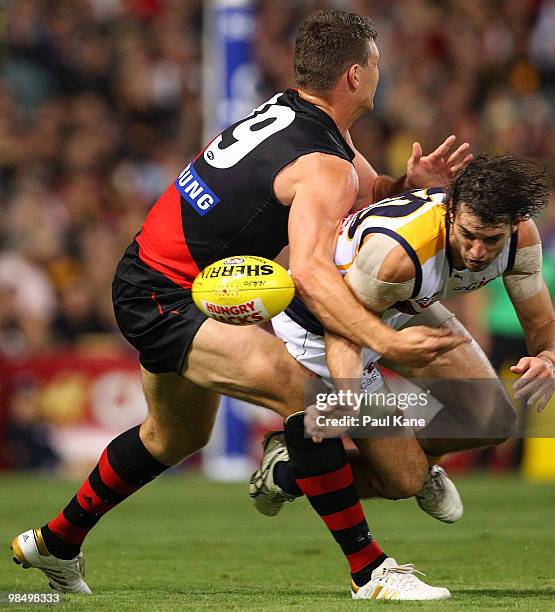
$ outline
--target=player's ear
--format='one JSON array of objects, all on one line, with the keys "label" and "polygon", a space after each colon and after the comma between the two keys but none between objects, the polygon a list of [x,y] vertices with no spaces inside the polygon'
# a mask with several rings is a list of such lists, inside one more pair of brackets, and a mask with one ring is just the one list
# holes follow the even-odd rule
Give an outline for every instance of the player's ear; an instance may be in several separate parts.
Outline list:
[{"label": "player's ear", "polygon": [[359,87],[360,83],[360,68],[361,68],[359,64],[353,64],[347,69],[346,74],[346,78],[350,91],[355,91]]}]

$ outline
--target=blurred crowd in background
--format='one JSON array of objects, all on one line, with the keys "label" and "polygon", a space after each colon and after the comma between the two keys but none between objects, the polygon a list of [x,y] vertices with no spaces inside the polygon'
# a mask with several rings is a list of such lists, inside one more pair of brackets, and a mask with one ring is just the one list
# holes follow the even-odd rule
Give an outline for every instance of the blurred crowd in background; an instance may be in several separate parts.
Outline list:
[{"label": "blurred crowd in background", "polygon": [[[115,264],[156,198],[202,146],[201,53],[203,2],[195,0],[2,0],[0,108],[0,352],[8,356],[89,339],[91,335],[115,332],[110,299],[110,285]],[[260,71],[258,89],[261,101],[293,84],[291,47],[299,23],[307,12],[321,6],[342,6],[371,16],[378,24],[381,76],[374,112],[360,120],[353,131],[357,146],[380,172],[402,175],[413,140],[418,139],[429,152],[450,133],[470,142],[474,151],[504,151],[536,158],[555,172],[555,2],[551,0],[369,0],[325,2],[265,1],[259,4],[256,54]],[[555,231],[555,220],[545,218],[543,239],[549,241]]]},{"label": "blurred crowd in background", "polygon": [[[0,0],[0,355],[8,359],[62,345],[88,344],[100,338],[123,345],[116,328],[111,308],[111,282],[115,265],[157,197],[201,148],[211,126],[202,126],[202,49],[203,1],[191,0]],[[508,152],[537,159],[555,176],[555,0],[345,0],[325,1],[262,0],[258,5],[255,50],[259,72],[255,105],[292,85],[292,45],[299,22],[314,8],[335,6],[369,15],[378,25],[381,75],[374,112],[361,119],[352,131],[355,143],[380,173],[403,175],[413,140],[419,140],[428,153],[451,133],[471,143],[473,151]],[[548,261],[555,258],[555,206],[540,221]],[[488,330],[488,303],[479,308],[485,327],[472,329],[493,352]],[[507,335],[518,334],[517,325],[507,324]],[[499,324],[499,309],[491,320]]]}]

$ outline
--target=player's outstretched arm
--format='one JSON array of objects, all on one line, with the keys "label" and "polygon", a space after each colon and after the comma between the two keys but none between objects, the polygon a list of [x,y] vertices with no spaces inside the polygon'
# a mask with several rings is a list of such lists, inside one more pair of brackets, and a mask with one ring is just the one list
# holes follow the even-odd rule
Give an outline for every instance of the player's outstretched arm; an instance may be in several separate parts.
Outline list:
[{"label": "player's outstretched arm", "polygon": [[348,133],[346,140],[356,154],[353,162],[359,178],[359,191],[354,208],[358,209],[379,200],[396,195],[408,190],[421,187],[437,187],[445,186],[460,172],[466,167],[473,157],[468,151],[470,147],[469,143],[464,143],[451,152],[457,138],[452,134],[429,155],[423,155],[420,143],[414,142],[412,153],[407,162],[407,173],[398,179],[379,174],[355,147]]},{"label": "player's outstretched arm", "polygon": [[512,372],[521,375],[514,385],[516,399],[527,398],[527,404],[531,406],[535,405],[538,412],[543,410],[551,398],[555,389],[555,318],[549,293],[541,274],[541,246],[539,234],[533,221],[529,220],[519,225],[519,241],[513,270],[504,276],[505,287],[512,302],[525,334],[529,355],[521,358],[517,364],[511,367]]}]

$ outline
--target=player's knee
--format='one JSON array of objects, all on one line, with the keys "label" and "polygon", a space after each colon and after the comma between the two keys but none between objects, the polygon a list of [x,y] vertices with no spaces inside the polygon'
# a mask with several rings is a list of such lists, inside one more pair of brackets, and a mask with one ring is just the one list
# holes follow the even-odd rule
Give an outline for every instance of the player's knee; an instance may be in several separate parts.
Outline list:
[{"label": "player's knee", "polygon": [[513,406],[503,386],[498,382],[493,386],[489,383],[483,385],[485,393],[479,393],[483,388],[477,387],[476,397],[470,407],[456,413],[460,423],[465,433],[465,437],[486,440],[495,440],[499,443],[514,435],[517,425],[517,416]]},{"label": "player's knee", "polygon": [[497,413],[494,425],[490,426],[486,434],[481,441],[481,446],[496,446],[506,441],[516,433],[518,422],[517,415],[512,405],[508,402]]},{"label": "player's knee", "polygon": [[426,475],[418,474],[404,474],[386,485],[383,493],[383,497],[393,500],[404,499],[412,497],[418,493],[422,489]]},{"label": "player's knee", "polygon": [[504,430],[503,434],[506,439],[514,435],[516,432],[518,424],[518,417],[516,412],[513,406],[509,400],[504,403],[502,417],[504,425]]},{"label": "player's knee", "polygon": [[514,435],[517,427],[517,415],[513,406],[508,398],[504,395],[500,394],[496,399],[494,408],[489,420],[485,425],[480,437],[486,438],[490,440],[496,440],[492,444],[499,444],[505,441],[509,438]]},{"label": "player's knee", "polygon": [[409,466],[405,466],[405,468],[394,476],[389,477],[386,482],[382,479],[383,498],[395,500],[400,499],[404,499],[412,497],[422,490],[425,480],[428,474],[429,468],[427,461],[424,460],[415,462]]},{"label": "player's knee", "polygon": [[496,446],[506,441],[513,436],[516,432],[518,424],[518,418],[515,410],[508,398],[500,397],[497,400],[494,408],[487,418],[478,423],[473,431],[472,444],[472,448]]},{"label": "player's knee", "polygon": [[304,382],[312,377],[310,373],[299,366],[287,353],[286,354],[277,358],[271,363],[261,358],[253,373],[260,382],[259,387],[264,396],[264,406],[273,410],[285,418],[290,415],[305,409],[304,400]]}]

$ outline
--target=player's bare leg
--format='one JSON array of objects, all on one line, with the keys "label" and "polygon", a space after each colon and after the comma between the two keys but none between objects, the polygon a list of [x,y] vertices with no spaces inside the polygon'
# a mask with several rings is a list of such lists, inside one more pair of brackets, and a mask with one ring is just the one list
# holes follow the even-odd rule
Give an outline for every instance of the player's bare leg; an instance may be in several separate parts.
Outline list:
[{"label": "player's bare leg", "polygon": [[[419,435],[419,441],[428,456],[442,455],[446,453],[499,444],[511,436],[516,425],[516,413],[501,382],[487,357],[476,341],[472,340],[468,343],[460,345],[449,353],[449,364],[438,364],[432,363],[422,368],[412,368],[382,361],[383,365],[389,368],[408,379],[418,379],[419,383],[431,389],[432,395],[446,408],[439,412]],[[448,328],[459,333],[469,334],[459,320],[452,315],[440,322],[439,326]],[[440,432],[454,432],[454,437],[442,437]],[[427,430],[434,437],[426,437]],[[442,307],[446,317],[449,313]],[[449,381],[445,385],[442,381]],[[442,313],[438,307],[437,312]]]},{"label": "player's bare leg", "polygon": [[[316,465],[316,472],[307,478],[301,478],[306,493],[320,515],[324,514],[308,489],[331,486],[334,492],[333,523],[328,526],[348,558],[353,578],[359,584],[369,584],[369,579],[392,579],[404,570],[387,558],[371,537],[363,514],[343,448],[337,440],[307,450],[313,441],[305,440],[301,417],[304,401],[304,382],[313,376],[289,356],[282,342],[258,328],[230,328],[213,321],[207,321],[194,338],[181,377],[174,374],[153,374],[143,370],[143,382],[150,413],[142,426],[124,433],[110,444],[97,467],[62,513],[41,530],[31,533],[36,547],[41,546],[36,559],[26,559],[26,565],[37,567],[46,572],[44,557],[49,556],[58,564],[66,564],[68,573],[81,554],[79,548],[85,536],[103,514],[161,472],[169,465],[192,453],[206,442],[212,429],[218,392],[261,404],[285,416],[292,412],[297,413],[286,424],[286,431],[299,469],[310,470]],[[49,575],[53,587],[63,590],[89,592],[88,587],[78,589],[63,578],[55,580]],[[342,475],[341,483],[345,491],[337,489],[330,475],[340,470]],[[330,465],[324,465],[311,453],[322,450]],[[49,535],[46,542],[41,531]]]},{"label": "player's bare leg", "polygon": [[[422,508],[436,518],[448,522],[453,522],[462,516],[462,503],[456,489],[442,468],[433,465],[433,459],[446,453],[499,444],[509,437],[515,425],[515,413],[503,387],[488,359],[476,341],[458,347],[449,353],[450,363],[445,365],[430,364],[424,368],[415,369],[384,362],[381,363],[404,377],[421,381],[446,408],[437,415],[428,428],[436,434],[442,431],[454,432],[460,422],[461,431],[472,431],[475,437],[459,437],[445,438],[437,437],[394,440],[398,450],[393,453],[387,439],[377,441],[355,440],[359,451],[351,452],[351,461],[360,498],[377,497],[399,498],[415,495]],[[461,323],[453,316],[449,316],[441,325],[449,327],[458,333],[467,333]],[[418,445],[426,454],[429,464],[422,479],[422,455],[415,451],[414,444]],[[451,385],[435,384],[439,380],[451,381],[461,380],[461,387],[454,391]],[[471,381],[488,379],[488,383],[473,386]],[[497,436],[491,436],[492,427],[497,432]],[[399,450],[404,455],[401,460],[398,455]],[[395,479],[400,479],[397,487],[394,483]],[[406,443],[406,448],[401,449],[402,443]]]},{"label": "player's bare leg", "polygon": [[417,494],[422,488],[429,471],[429,465],[425,454],[415,438],[408,437],[359,438],[352,440],[358,449],[350,452],[350,460],[356,476],[357,489],[361,498],[379,497],[392,500],[408,498]]},{"label": "player's bare leg", "polygon": [[[82,580],[80,547],[90,530],[104,514],[170,466],[198,450],[207,442],[213,425],[219,392],[268,407],[285,417],[292,413],[302,413],[304,406],[304,383],[314,376],[290,357],[281,341],[259,328],[234,328],[209,320],[203,324],[192,342],[181,376],[173,373],[154,374],[142,369],[143,384],[149,410],[145,423],[117,437],[105,450],[98,465],[63,511],[40,530],[32,530],[15,538],[16,546],[25,539],[26,548],[17,551],[25,565],[42,569],[56,589],[74,592],[91,592]],[[351,534],[338,540],[351,566],[353,577],[358,579],[365,571],[370,576],[387,558],[371,537],[363,515],[342,446],[326,449],[325,455],[334,458],[331,467],[322,465],[316,457],[307,462],[302,420],[297,418],[293,438],[294,450],[303,465],[317,465],[318,473],[308,479],[313,483],[329,482],[328,473],[341,464],[344,483],[349,490],[346,498],[347,508],[342,506],[344,496],[338,493],[334,508],[335,520],[356,521]],[[336,535],[337,527],[330,526],[332,534]],[[324,450],[324,445],[318,445],[317,451]]]},{"label": "player's bare leg", "polygon": [[304,387],[306,382],[316,377],[290,357],[282,342],[271,334],[258,327],[234,327],[212,320],[207,320],[196,334],[182,372],[183,377],[195,384],[211,391],[253,403],[270,409],[285,418],[289,415],[304,410]]},{"label": "player's bare leg", "polygon": [[204,447],[208,441],[213,427],[219,402],[218,394],[204,389],[173,373],[153,374],[141,367],[141,377],[148,408],[148,415],[140,427],[140,439],[151,455],[164,464],[170,466],[175,465]]},{"label": "player's bare leg", "polygon": [[[361,498],[376,497],[400,498],[414,495],[422,509],[443,522],[454,522],[462,516],[463,506],[456,488],[442,468],[434,464],[434,459],[446,453],[499,444],[509,437],[515,424],[515,414],[504,389],[488,359],[477,343],[473,341],[449,352],[449,363],[441,365],[433,363],[423,368],[410,368],[381,360],[381,364],[408,379],[416,379],[426,388],[430,388],[434,397],[445,407],[428,426],[435,436],[441,431],[456,432],[459,426],[461,432],[472,432],[474,437],[425,437],[425,433],[419,438],[395,440],[396,452],[392,452],[387,437],[380,441],[355,440],[359,451],[351,452],[351,460]],[[413,323],[448,327],[456,333],[468,333],[460,322],[438,303],[425,317],[414,318]],[[488,379],[488,383],[473,385],[471,381]],[[454,391],[452,387],[456,380],[461,380],[460,388]],[[422,450],[427,458],[427,464],[424,469]],[[398,487],[392,484],[395,478],[400,478]],[[415,443],[420,447],[421,453],[415,452]],[[492,427],[498,433],[491,437]],[[449,380],[449,386],[440,382]],[[407,447],[401,449],[403,442]]]},{"label": "player's bare leg", "polygon": [[[396,364],[380,362],[405,377],[423,380],[437,392],[433,395],[449,409],[434,418],[434,431],[452,431],[458,422],[452,417],[464,413],[464,427],[473,429],[474,438],[415,438],[411,436],[379,439],[354,439],[357,449],[348,452],[360,498],[381,497],[395,499],[416,496],[421,506],[434,517],[446,522],[453,522],[462,516],[462,503],[455,487],[441,468],[433,465],[435,457],[450,452],[501,443],[509,434],[514,424],[514,411],[508,400],[504,390],[487,358],[475,341],[460,346],[450,352],[448,365],[433,364],[424,368],[401,368]],[[278,482],[269,487],[276,492],[267,515],[277,514],[284,502],[290,500],[293,494],[300,495],[283,464],[278,467]],[[423,317],[415,318],[414,323],[450,327],[458,333],[467,333],[461,323],[441,305],[437,304]],[[456,380],[467,381],[474,379],[489,379],[488,385],[482,387],[482,398],[478,395],[470,383],[464,383],[465,393],[453,394],[452,389],[439,385],[434,385],[434,381]],[[485,436],[492,421],[505,424],[506,430],[501,437]],[[278,438],[274,438],[271,450],[276,464],[283,462]],[[280,483],[284,487],[280,496]]]},{"label": "player's bare leg", "polygon": [[[254,366],[239,386],[233,373],[233,380],[222,381],[215,373],[219,373],[229,364],[229,359],[222,360],[220,352],[220,339],[217,325],[203,325],[194,342],[201,343],[203,351],[192,351],[184,374],[188,379],[196,381],[201,377],[210,388],[228,393],[221,385],[233,386],[233,396],[263,404],[287,418],[285,423],[284,440],[291,462],[291,471],[294,482],[305,494],[340,546],[349,563],[353,580],[358,584],[365,584],[370,580],[372,573],[385,561],[386,556],[371,536],[356,490],[346,455],[340,440],[328,440],[319,445],[304,437],[304,383],[315,376],[290,357],[283,343],[272,335],[260,336],[260,342],[241,346],[240,334],[236,334],[237,341],[236,356],[244,355],[247,350]],[[275,351],[276,359],[268,361],[269,351],[278,344],[284,351]],[[273,374],[280,371],[280,384],[276,387]],[[284,401],[284,392],[289,396],[289,401]],[[206,381],[207,371],[210,379]]]},{"label": "player's bare leg", "polygon": [[[423,368],[413,368],[383,363],[407,379],[417,379],[422,388],[430,389],[434,397],[444,406],[419,435],[418,441],[429,459],[430,470],[422,488],[415,496],[420,507],[434,517],[445,522],[454,522],[462,516],[463,505],[455,486],[441,467],[434,465],[434,457],[439,457],[446,453],[499,444],[507,439],[512,433],[516,424],[516,415],[504,388],[486,356],[475,340],[450,351],[448,364],[431,364]],[[438,303],[427,315],[426,324],[447,327],[457,333],[468,333],[462,324]]]},{"label": "player's bare leg", "polygon": [[173,373],[154,374],[141,367],[142,382],[148,407],[148,415],[142,424],[120,435],[108,445],[96,467],[61,513],[40,529],[30,530],[15,537],[12,543],[15,561],[25,566],[42,569],[53,587],[62,591],[89,593],[89,588],[83,580],[83,563],[80,548],[90,530],[104,514],[168,468],[201,449],[209,440],[217,409],[219,391],[272,408],[284,416],[290,411],[302,410],[304,381],[308,374],[298,363],[290,359],[282,343],[259,328],[235,328],[213,321],[206,321],[195,339],[187,357],[183,376]]}]

